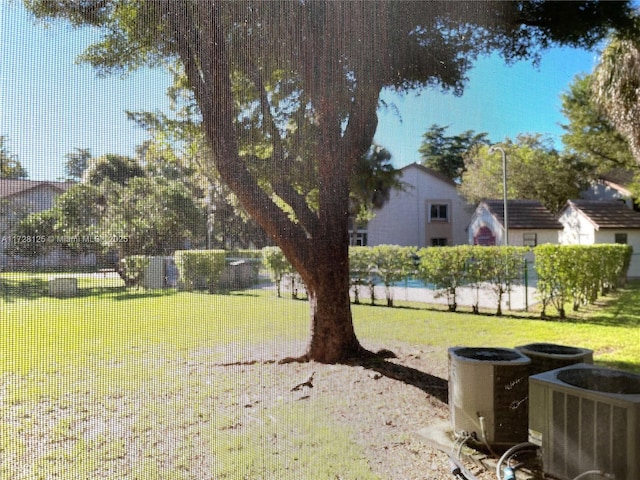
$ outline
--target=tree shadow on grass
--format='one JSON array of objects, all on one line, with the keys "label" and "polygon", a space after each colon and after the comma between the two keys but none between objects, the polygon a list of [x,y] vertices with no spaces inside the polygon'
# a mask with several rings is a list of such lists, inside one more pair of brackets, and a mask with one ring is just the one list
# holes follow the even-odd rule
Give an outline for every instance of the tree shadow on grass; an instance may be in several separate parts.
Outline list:
[{"label": "tree shadow on grass", "polygon": [[[598,300],[593,313],[589,313],[589,305],[581,310],[587,312],[585,315],[579,315],[568,313],[568,320],[581,323],[586,323],[604,326],[635,327],[640,327],[640,289],[636,288],[635,289],[621,291],[619,295]],[[574,319],[571,317],[578,317]]]},{"label": "tree shadow on grass", "polygon": [[170,296],[177,294],[175,289],[156,289],[150,290],[140,289],[138,290],[124,287],[120,287],[121,289],[119,293],[115,294],[112,298],[117,301],[123,301],[135,299],[156,298]]},{"label": "tree shadow on grass", "polygon": [[354,366],[361,366],[366,369],[374,371],[388,378],[400,381],[406,384],[411,385],[421,390],[444,403],[448,403],[448,381],[417,369],[389,361],[388,358],[396,357],[393,353],[388,351],[382,351],[375,355],[367,356],[352,360],[348,364]]},{"label": "tree shadow on grass", "polygon": [[19,300],[35,299],[48,294],[48,283],[46,280],[37,278],[24,278],[16,279],[2,278],[0,281],[0,294],[2,299],[8,302]]},{"label": "tree shadow on grass", "polygon": [[10,303],[20,300],[34,300],[43,297],[61,299],[68,299],[99,296],[111,294],[113,299],[119,301],[135,299],[165,296],[175,294],[175,289],[155,290],[134,290],[123,286],[107,287],[98,286],[77,288],[76,293],[68,296],[53,296],[49,295],[49,284],[47,280],[39,278],[22,278],[20,279],[0,279],[0,298],[6,302]]}]

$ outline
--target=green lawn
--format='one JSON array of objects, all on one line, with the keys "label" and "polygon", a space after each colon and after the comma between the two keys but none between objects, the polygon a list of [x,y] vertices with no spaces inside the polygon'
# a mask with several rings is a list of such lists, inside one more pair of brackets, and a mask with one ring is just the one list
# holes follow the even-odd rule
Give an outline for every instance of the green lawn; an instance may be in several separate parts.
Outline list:
[{"label": "green lawn", "polygon": [[[194,458],[202,459],[202,470],[216,470],[216,478],[284,478],[305,478],[299,466],[318,463],[319,478],[337,478],[335,471],[352,471],[352,478],[377,478],[369,469],[362,453],[351,440],[353,432],[337,423],[324,409],[272,401],[259,421],[247,423],[246,411],[238,412],[240,390],[291,381],[282,367],[244,371],[242,366],[212,369],[212,365],[252,345],[303,342],[308,334],[308,304],[303,301],[276,298],[272,291],[252,291],[218,295],[169,291],[127,291],[112,280],[107,285],[98,279],[82,279],[78,298],[60,299],[45,297],[47,276],[4,276],[0,304],[0,467],[0,479],[96,478],[199,479]],[[598,308],[590,307],[573,319],[562,322],[519,316],[503,317],[447,313],[424,305],[408,304],[392,309],[379,306],[353,305],[356,330],[364,345],[411,344],[445,357],[447,346],[506,346],[545,341],[592,348],[598,363],[640,371],[640,285],[634,283],[615,297],[606,298]],[[205,465],[206,454],[194,454],[196,443],[215,459],[215,467]],[[282,455],[283,441],[289,454]]]}]

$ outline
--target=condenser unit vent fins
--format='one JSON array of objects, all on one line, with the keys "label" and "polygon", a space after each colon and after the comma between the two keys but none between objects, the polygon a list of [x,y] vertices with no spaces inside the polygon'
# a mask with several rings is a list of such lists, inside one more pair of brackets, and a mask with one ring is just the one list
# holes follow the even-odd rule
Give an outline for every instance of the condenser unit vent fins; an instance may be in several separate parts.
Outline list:
[{"label": "condenser unit vent fins", "polygon": [[564,480],[570,480],[588,470],[599,470],[615,476],[616,480],[638,480],[640,476],[640,458],[638,454],[640,443],[640,375],[583,364],[577,364],[530,377],[529,440],[541,446],[544,472]]}]

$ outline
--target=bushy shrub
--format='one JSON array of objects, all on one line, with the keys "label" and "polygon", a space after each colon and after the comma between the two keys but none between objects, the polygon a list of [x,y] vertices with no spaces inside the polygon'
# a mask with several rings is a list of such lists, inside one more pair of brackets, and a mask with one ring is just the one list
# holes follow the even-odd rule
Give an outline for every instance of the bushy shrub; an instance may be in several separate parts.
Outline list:
[{"label": "bushy shrub", "polygon": [[350,283],[353,289],[354,295],[354,303],[360,304],[360,287],[366,287],[369,289],[370,299],[372,306],[375,302],[375,287],[376,279],[374,271],[375,267],[372,254],[372,248],[363,246],[353,246],[349,248],[350,276]]},{"label": "bushy shrub", "polygon": [[510,291],[513,285],[522,279],[523,274],[524,256],[529,249],[522,247],[515,247],[497,246],[493,247],[481,246],[460,245],[448,247],[430,247],[421,249],[418,253],[420,259],[418,272],[421,278],[428,283],[432,284],[446,296],[449,310],[456,311],[458,289],[462,286],[474,287],[476,291],[476,298],[473,307],[474,312],[479,313],[479,291],[482,284],[488,285],[491,291],[495,294],[497,302],[497,315],[502,315],[502,302],[504,295]]},{"label": "bushy shrub", "polygon": [[453,247],[430,247],[424,248],[418,251],[419,262],[418,265],[418,273],[419,277],[439,290],[446,296],[449,311],[455,312],[457,308],[457,289],[467,281],[469,272],[467,267],[471,264],[472,254],[472,247],[464,245]]},{"label": "bushy shrub", "polygon": [[294,274],[295,271],[280,248],[275,246],[262,248],[262,256],[265,267],[271,272],[272,278],[276,284],[277,296],[281,298],[281,284],[286,274]]},{"label": "bushy shrub", "polygon": [[175,252],[175,261],[179,274],[183,288],[190,291],[196,289],[206,289],[212,294],[215,290],[226,264],[226,252],[223,250],[182,250]]},{"label": "bushy shrub", "polygon": [[149,265],[151,259],[147,256],[141,255],[134,255],[123,258],[120,262],[120,271],[119,273],[124,282],[126,287],[134,287],[139,288],[143,282],[145,271]]},{"label": "bushy shrub", "polygon": [[370,259],[372,266],[376,274],[385,287],[387,306],[393,307],[393,291],[391,288],[393,284],[402,280],[414,273],[416,267],[414,262],[415,248],[392,245],[378,245],[371,248]]},{"label": "bushy shrub", "polygon": [[538,277],[537,291],[542,307],[541,315],[545,317],[547,305],[554,305],[561,319],[566,317],[565,305],[571,303],[575,312],[580,306],[596,300],[600,292],[616,288],[623,283],[627,273],[633,249],[629,245],[613,244],[579,245],[555,245],[547,244],[535,247],[534,251],[536,258],[535,266]]}]

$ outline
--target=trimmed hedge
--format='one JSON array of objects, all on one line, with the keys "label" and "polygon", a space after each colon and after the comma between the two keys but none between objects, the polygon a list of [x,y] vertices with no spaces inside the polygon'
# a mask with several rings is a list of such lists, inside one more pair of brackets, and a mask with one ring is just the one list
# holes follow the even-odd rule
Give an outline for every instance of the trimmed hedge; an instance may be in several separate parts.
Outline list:
[{"label": "trimmed hedge", "polygon": [[354,296],[354,303],[360,304],[360,287],[367,287],[369,292],[370,301],[372,305],[375,304],[375,291],[376,277],[374,271],[373,251],[371,247],[361,246],[349,246],[350,275],[350,284],[353,290]]},{"label": "trimmed hedge", "polygon": [[222,273],[226,265],[226,260],[227,252],[223,250],[181,250],[175,252],[174,256],[176,265],[179,272],[179,277],[184,288],[189,291],[196,289],[207,289],[210,293],[215,291]]},{"label": "trimmed hedge", "polygon": [[415,272],[415,264],[414,257],[416,250],[414,247],[406,247],[394,245],[378,245],[371,248],[370,257],[370,265],[374,272],[385,287],[387,306],[393,307],[393,290],[390,288],[396,283],[403,280]]},{"label": "trimmed hedge", "polygon": [[628,245],[616,244],[574,245],[562,245],[546,244],[535,247],[534,251],[536,256],[535,266],[538,276],[538,282],[537,287],[539,299],[542,305],[542,316],[546,316],[546,306],[553,305],[556,309],[561,319],[566,317],[565,305],[571,303],[574,311],[578,310],[580,306],[594,302],[600,294],[615,289],[624,283],[631,259],[632,253],[632,247]]},{"label": "trimmed hedge", "polygon": [[520,283],[523,277],[524,258],[529,249],[525,247],[494,247],[461,245],[449,247],[430,247],[421,249],[418,253],[420,260],[418,267],[418,276],[428,283],[432,284],[446,296],[449,310],[456,311],[457,307],[457,296],[458,288],[462,286],[474,287],[476,292],[473,308],[474,313],[479,313],[479,290],[482,285],[487,285],[494,292],[497,302],[497,315],[502,315],[501,307],[504,294],[509,292],[514,284]]},{"label": "trimmed hedge", "polygon": [[[504,295],[510,291],[513,285],[522,283],[524,277],[525,257],[532,250],[535,255],[535,268],[538,276],[537,289],[544,317],[548,306],[553,305],[562,319],[566,316],[565,305],[571,303],[574,310],[587,303],[595,301],[599,294],[616,288],[625,281],[632,254],[631,246],[616,244],[576,245],[544,244],[531,249],[527,247],[499,246],[492,247],[463,245],[448,247],[429,247],[420,249],[393,245],[380,245],[372,247],[349,247],[350,272],[355,304],[360,302],[360,291],[362,287],[368,288],[371,304],[375,303],[375,285],[385,285],[387,305],[393,307],[393,285],[409,277],[414,276],[434,286],[440,295],[446,295],[449,311],[456,311],[458,289],[462,286],[476,288],[475,303],[472,307],[476,314],[479,310],[480,287],[489,288],[496,297],[497,315],[502,315],[501,306]],[[291,283],[292,296],[296,299],[302,281],[279,247],[266,247],[261,250],[239,250],[228,252],[221,250],[192,250],[175,252],[175,259],[184,288],[188,290],[203,288],[214,291],[218,284],[228,258],[256,259],[254,268],[259,268],[259,259],[271,273],[280,298],[282,281],[288,279]],[[144,269],[143,256],[126,257],[128,276],[134,285]]]}]

